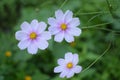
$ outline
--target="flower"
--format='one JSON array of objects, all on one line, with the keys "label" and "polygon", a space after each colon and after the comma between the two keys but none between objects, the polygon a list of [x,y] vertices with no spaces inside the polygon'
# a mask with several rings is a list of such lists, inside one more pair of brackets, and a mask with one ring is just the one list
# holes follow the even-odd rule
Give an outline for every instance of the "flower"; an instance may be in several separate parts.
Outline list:
[{"label": "flower", "polygon": [[81,33],[81,28],[80,30],[77,26],[81,25],[80,24],[79,18],[73,18],[73,14],[72,11],[68,10],[65,12],[65,14],[61,11],[63,10],[58,10],[55,12],[55,16],[56,18],[51,17],[49,18],[48,19],[48,24],[51,26],[47,29],[52,33],[50,34],[55,35],[54,40],[57,42],[62,42],[65,37],[65,40],[68,42],[73,42],[74,41],[74,37],[72,36],[79,36]]},{"label": "flower", "polygon": [[6,51],[5,54],[5,56],[10,57],[12,55],[11,52],[12,51]]},{"label": "flower", "polygon": [[31,76],[25,76],[25,80],[32,80]]},{"label": "flower", "polygon": [[[80,73],[82,69],[82,67],[78,65],[77,65],[78,61],[79,61],[78,56],[77,54],[72,54],[71,52],[69,52],[65,54],[65,59],[60,58],[60,59],[59,58],[57,62],[58,62],[58,64],[59,66],[55,67],[54,70],[55,73],[60,73],[60,76],[61,78],[64,78],[64,77],[70,78],[70,77],[74,76],[74,73]],[[60,73],[61,72],[61,73]]]},{"label": "flower", "polygon": [[48,43],[47,40],[51,39],[51,35],[50,32],[45,31],[46,27],[47,27],[46,23],[42,22],[38,22],[35,18],[30,24],[27,22],[23,22],[21,25],[21,30],[16,32],[15,36],[17,40],[19,40],[20,41],[18,45],[18,47],[22,50],[26,49],[27,47],[28,52],[32,54],[36,54],[38,50],[38,48],[42,50],[46,49],[48,47]]}]

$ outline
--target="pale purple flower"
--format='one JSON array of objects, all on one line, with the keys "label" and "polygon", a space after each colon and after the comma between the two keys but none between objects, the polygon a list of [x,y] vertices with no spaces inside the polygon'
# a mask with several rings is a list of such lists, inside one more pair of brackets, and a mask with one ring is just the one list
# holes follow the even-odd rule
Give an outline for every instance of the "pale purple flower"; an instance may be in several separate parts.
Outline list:
[{"label": "pale purple flower", "polygon": [[67,77],[68,78],[73,77],[75,73],[80,73],[82,69],[82,67],[78,65],[77,66],[79,59],[78,58],[78,54],[73,54],[70,52],[69,52],[65,54],[65,59],[60,58],[59,60],[58,58],[58,65],[60,66],[55,67],[54,70],[55,73],[60,73],[60,77],[62,78]]},{"label": "pale purple flower", "polygon": [[54,40],[57,42],[62,42],[64,38],[67,42],[73,42],[74,40],[74,36],[79,36],[81,33],[81,28],[80,30],[77,26],[81,25],[80,24],[79,18],[73,18],[73,14],[72,11],[68,10],[65,12],[65,14],[61,11],[63,10],[57,10],[55,13],[55,18],[51,17],[52,18],[48,18],[48,24],[51,26],[48,28],[52,35],[55,35]]},{"label": "pale purple flower", "polygon": [[22,50],[26,49],[27,47],[27,51],[32,54],[36,54],[38,50],[38,48],[42,50],[46,49],[48,47],[48,43],[47,40],[51,39],[51,34],[49,32],[45,31],[46,27],[47,27],[46,23],[42,22],[38,22],[35,18],[30,24],[27,22],[23,22],[21,25],[21,30],[16,32],[15,36],[17,40],[19,40],[20,41],[18,45],[18,47]]}]

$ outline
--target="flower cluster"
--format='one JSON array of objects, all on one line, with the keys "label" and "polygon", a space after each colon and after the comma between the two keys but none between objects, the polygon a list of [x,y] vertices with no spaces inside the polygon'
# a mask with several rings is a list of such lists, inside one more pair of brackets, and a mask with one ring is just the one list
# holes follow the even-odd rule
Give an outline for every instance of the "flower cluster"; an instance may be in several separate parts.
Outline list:
[{"label": "flower cluster", "polygon": [[[54,41],[58,42],[62,42],[65,39],[66,42],[70,43],[74,42],[74,36],[79,36],[81,33],[81,29],[76,26],[78,26],[80,25],[80,21],[79,18],[74,18],[73,16],[73,12],[69,10],[67,10],[64,14],[62,10],[58,10],[56,11],[55,12],[55,18],[53,17],[48,18],[48,25],[49,23],[48,31],[46,31],[47,25],[45,22],[37,22],[39,21],[35,19],[31,21],[31,23],[26,22],[26,21],[21,24],[21,30],[17,31],[15,34],[16,39],[19,41],[18,46],[21,50],[27,49],[28,53],[32,54],[36,54],[38,51],[38,49],[45,50],[49,45],[48,40],[50,40],[52,35],[54,35]],[[82,69],[82,67],[77,65],[78,61],[79,61],[78,56],[77,54],[73,54],[70,52],[69,52],[65,54],[65,59],[58,59],[58,62],[59,66],[54,69],[54,72],[57,73],[61,72],[60,77],[62,78],[66,77],[69,78],[73,76],[75,72],[76,73],[79,73]]]}]

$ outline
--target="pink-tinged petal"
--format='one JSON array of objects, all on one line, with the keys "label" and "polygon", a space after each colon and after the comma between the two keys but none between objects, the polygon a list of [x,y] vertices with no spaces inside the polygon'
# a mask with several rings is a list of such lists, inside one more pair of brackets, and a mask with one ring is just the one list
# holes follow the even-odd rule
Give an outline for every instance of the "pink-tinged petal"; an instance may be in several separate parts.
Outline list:
[{"label": "pink-tinged petal", "polygon": [[46,31],[42,33],[41,33],[40,37],[45,39],[46,40],[52,39],[51,38],[51,33]]},{"label": "pink-tinged petal", "polygon": [[65,64],[65,60],[61,58],[59,59],[57,60],[59,61],[57,61],[59,65],[64,66]]},{"label": "pink-tinged petal", "polygon": [[79,18],[73,18],[69,23],[68,27],[75,27],[80,25],[80,23]]},{"label": "pink-tinged petal", "polygon": [[32,20],[31,24],[31,28],[34,30],[36,30],[38,26],[38,20],[34,19],[35,20]]},{"label": "pink-tinged petal", "polygon": [[62,72],[64,70],[62,66],[58,66],[54,68],[54,72],[57,73]]},{"label": "pink-tinged petal", "polygon": [[29,43],[30,45],[30,40],[29,42],[26,38],[26,40],[23,40],[19,42],[18,47],[22,50],[23,50],[28,47]]},{"label": "pink-tinged petal", "polygon": [[78,54],[73,54],[73,61],[72,61],[75,66],[78,62],[80,60],[78,58]]},{"label": "pink-tinged petal", "polygon": [[71,42],[75,41],[74,40],[74,37],[73,36],[69,34],[65,34],[65,40],[70,43]]},{"label": "pink-tinged petal", "polygon": [[64,32],[62,31],[57,34],[55,36],[54,40],[57,42],[62,42],[64,38]]},{"label": "pink-tinged petal", "polygon": [[60,32],[62,30],[57,27],[49,27],[48,29],[51,34],[54,35]]},{"label": "pink-tinged petal", "polygon": [[67,10],[65,14],[65,19],[64,19],[66,23],[70,22],[72,19],[73,15],[72,11],[68,10]]},{"label": "pink-tinged petal", "polygon": [[67,70],[63,70],[60,74],[60,77],[63,78],[68,74],[68,71]]},{"label": "pink-tinged petal", "polygon": [[55,15],[56,19],[61,20],[59,19],[63,18],[64,14],[63,14],[62,10],[57,10],[56,12],[55,10]]},{"label": "pink-tinged petal", "polygon": [[81,29],[77,28],[71,28],[67,30],[68,33],[74,36],[79,36],[81,33],[82,32]]},{"label": "pink-tinged petal", "polygon": [[31,29],[31,27],[29,23],[25,21],[25,23],[24,21],[21,25],[21,29],[24,31],[30,31]]},{"label": "pink-tinged petal", "polygon": [[48,42],[45,40],[40,39],[37,45],[38,45],[38,48],[42,50],[46,49],[48,46]]},{"label": "pink-tinged petal", "polygon": [[70,78],[74,76],[74,73],[71,69],[67,75],[66,74],[67,78]]},{"label": "pink-tinged petal", "polygon": [[38,50],[37,45],[33,43],[35,42],[31,41],[30,45],[28,47],[28,49],[27,49],[30,54],[36,54]]},{"label": "pink-tinged petal", "polygon": [[45,22],[40,22],[38,25],[37,29],[37,33],[41,33],[46,29],[47,25]]},{"label": "pink-tinged petal", "polygon": [[80,66],[75,66],[73,69],[74,72],[76,73],[80,73],[82,71],[82,67]]},{"label": "pink-tinged petal", "polygon": [[72,62],[73,58],[73,54],[71,52],[67,52],[65,55],[65,59],[66,63],[71,62]]},{"label": "pink-tinged petal", "polygon": [[56,19],[54,18],[48,18],[48,24],[52,26],[56,26],[57,24]]},{"label": "pink-tinged petal", "polygon": [[26,33],[22,31],[17,31],[15,34],[16,39],[19,40],[23,40],[28,38],[27,33]]}]

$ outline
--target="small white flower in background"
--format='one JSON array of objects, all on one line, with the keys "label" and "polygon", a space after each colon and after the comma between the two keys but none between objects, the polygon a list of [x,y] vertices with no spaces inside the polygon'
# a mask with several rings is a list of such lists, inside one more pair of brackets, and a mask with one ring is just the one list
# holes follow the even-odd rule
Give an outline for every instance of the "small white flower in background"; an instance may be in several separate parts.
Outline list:
[{"label": "small white flower in background", "polygon": [[38,22],[35,18],[30,24],[27,22],[23,22],[21,25],[21,30],[16,32],[15,36],[17,40],[19,40],[20,41],[18,45],[18,47],[22,50],[26,49],[27,47],[28,52],[32,54],[36,54],[38,50],[38,48],[42,50],[46,49],[48,47],[48,43],[47,40],[51,39],[51,34],[49,32],[45,31],[46,27],[47,27],[46,23],[42,22]]},{"label": "small white flower in background", "polygon": [[65,54],[65,59],[60,58],[59,60],[58,58],[58,65],[60,66],[55,67],[54,70],[55,73],[60,73],[60,77],[62,78],[67,77],[68,78],[73,77],[75,73],[80,73],[82,69],[82,67],[78,65],[77,65],[79,60],[78,55],[79,54],[73,54],[70,52],[69,52]]},{"label": "small white flower in background", "polygon": [[81,28],[80,30],[77,26],[81,25],[80,24],[79,18],[73,18],[73,14],[72,11],[68,10],[65,12],[65,14],[61,11],[63,10],[57,10],[55,13],[55,17],[57,18],[50,17],[52,18],[48,18],[48,24],[51,26],[48,28],[52,35],[56,35],[55,36],[54,40],[57,42],[62,42],[65,37],[65,40],[68,42],[73,42],[74,40],[74,36],[79,36],[81,33]]}]

